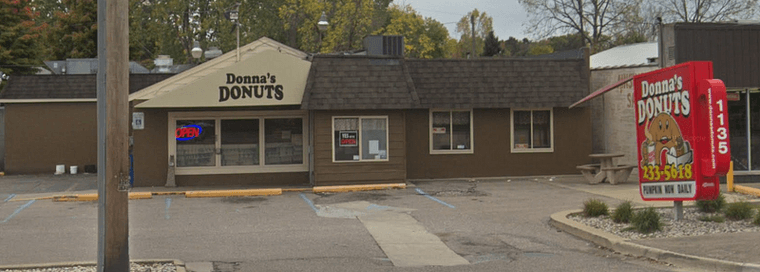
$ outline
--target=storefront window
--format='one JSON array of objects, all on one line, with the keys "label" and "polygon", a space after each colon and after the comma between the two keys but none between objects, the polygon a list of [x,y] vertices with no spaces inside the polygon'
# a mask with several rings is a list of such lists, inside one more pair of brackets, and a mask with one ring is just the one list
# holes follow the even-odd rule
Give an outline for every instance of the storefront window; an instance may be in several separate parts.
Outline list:
[{"label": "storefront window", "polygon": [[553,151],[552,142],[553,142],[552,127],[552,110],[514,110],[512,113],[512,152],[549,152]]},{"label": "storefront window", "polygon": [[361,132],[360,137],[362,145],[362,160],[372,160],[387,159],[387,140],[386,119],[374,118],[363,118],[361,124]]},{"label": "storefront window", "polygon": [[354,161],[377,160],[388,160],[388,153],[387,149],[388,145],[387,117],[362,117],[344,118],[340,117],[333,119],[334,143],[334,161]]},{"label": "storefront window", "polygon": [[259,165],[259,119],[250,119],[228,120],[223,119],[221,122],[221,160],[222,166],[247,165]]},{"label": "storefront window", "polygon": [[431,142],[433,153],[453,153],[451,152],[434,152],[437,151],[452,151],[460,153],[456,151],[465,151],[465,153],[471,153],[472,147],[472,132],[471,111],[431,111]]},{"label": "storefront window", "polygon": [[747,105],[746,92],[738,92],[734,99],[729,99],[728,104],[730,140],[732,161],[735,170],[749,170],[749,158],[747,141],[748,137],[747,124]]},{"label": "storefront window", "polygon": [[175,127],[176,153],[177,153],[176,162],[178,167],[205,166],[214,166],[216,162],[214,154],[216,137],[215,124],[215,120],[177,120]]},{"label": "storefront window", "polygon": [[265,160],[266,165],[303,164],[303,132],[302,119],[298,118],[289,118],[287,119],[265,119],[265,142],[266,147]]},{"label": "storefront window", "polygon": [[185,112],[169,113],[169,126],[175,130],[174,144],[169,145],[169,159],[175,158],[177,168],[175,174],[182,175],[263,173],[308,171],[304,150],[308,137],[308,129],[304,128],[307,113],[303,111],[270,111],[266,112],[250,111],[242,111],[228,112],[216,111],[214,112]]}]

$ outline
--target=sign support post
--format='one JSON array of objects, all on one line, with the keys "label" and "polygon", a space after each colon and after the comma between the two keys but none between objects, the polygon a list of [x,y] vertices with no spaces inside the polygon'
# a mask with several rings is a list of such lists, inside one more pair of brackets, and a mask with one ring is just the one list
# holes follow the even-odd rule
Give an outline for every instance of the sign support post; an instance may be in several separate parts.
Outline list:
[{"label": "sign support post", "polygon": [[674,220],[677,221],[683,220],[683,201],[674,201]]}]

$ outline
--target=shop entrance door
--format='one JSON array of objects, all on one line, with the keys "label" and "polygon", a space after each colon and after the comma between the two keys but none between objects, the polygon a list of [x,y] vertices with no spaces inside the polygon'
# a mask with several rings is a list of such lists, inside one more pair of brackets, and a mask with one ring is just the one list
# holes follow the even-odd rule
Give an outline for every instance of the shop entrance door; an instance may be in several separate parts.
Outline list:
[{"label": "shop entrance door", "polygon": [[730,138],[732,160],[734,164],[734,170],[741,171],[748,171],[760,173],[760,90],[755,89],[730,92],[728,97]]}]

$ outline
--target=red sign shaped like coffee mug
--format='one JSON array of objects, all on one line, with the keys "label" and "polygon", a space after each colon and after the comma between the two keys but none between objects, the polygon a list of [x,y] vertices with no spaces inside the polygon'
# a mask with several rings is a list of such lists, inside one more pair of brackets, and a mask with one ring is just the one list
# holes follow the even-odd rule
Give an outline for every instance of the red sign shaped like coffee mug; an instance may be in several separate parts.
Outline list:
[{"label": "red sign shaped like coffee mug", "polygon": [[703,199],[715,199],[719,191],[718,176],[723,175],[729,170],[730,150],[728,138],[728,118],[725,87],[721,81],[712,79],[712,62],[689,62],[635,76],[634,81],[634,98],[636,105],[636,118],[640,192],[643,200],[670,200],[677,201]]}]

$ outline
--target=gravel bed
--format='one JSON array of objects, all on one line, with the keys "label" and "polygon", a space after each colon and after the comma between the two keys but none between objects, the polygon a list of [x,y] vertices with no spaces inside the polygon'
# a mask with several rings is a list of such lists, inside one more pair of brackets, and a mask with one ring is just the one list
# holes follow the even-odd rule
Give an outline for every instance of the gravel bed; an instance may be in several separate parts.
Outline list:
[{"label": "gravel bed", "polygon": [[668,208],[660,208],[656,209],[660,215],[663,225],[662,230],[648,234],[642,234],[634,230],[626,230],[631,224],[619,223],[613,222],[609,216],[603,216],[595,218],[587,218],[580,215],[570,215],[570,219],[607,232],[612,233],[623,238],[632,240],[652,238],[670,238],[694,236],[709,234],[743,232],[760,232],[760,226],[752,224],[752,219],[746,220],[734,221],[727,219],[723,223],[711,222],[705,222],[697,219],[702,216],[723,215],[719,213],[712,214],[699,212],[696,207],[684,207],[684,219],[679,221],[673,221],[673,207]]},{"label": "gravel bed", "polygon": [[[54,267],[44,268],[22,269],[12,269],[0,270],[0,272],[69,272],[96,272],[96,266],[70,266],[68,267]],[[173,272],[177,271],[176,266],[172,263],[151,263],[147,264],[141,263],[131,263],[130,267],[130,271],[137,272]]]}]

